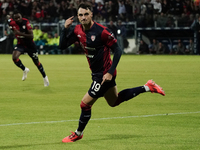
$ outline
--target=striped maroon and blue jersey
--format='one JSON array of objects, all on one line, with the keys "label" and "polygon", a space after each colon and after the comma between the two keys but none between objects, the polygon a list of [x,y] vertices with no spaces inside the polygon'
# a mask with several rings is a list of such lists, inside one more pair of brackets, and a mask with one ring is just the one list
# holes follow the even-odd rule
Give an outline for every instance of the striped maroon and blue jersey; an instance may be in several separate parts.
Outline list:
[{"label": "striped maroon and blue jersey", "polygon": [[[110,47],[117,42],[112,32],[106,27],[102,25],[95,22],[94,23],[90,29],[91,30],[84,31],[81,24],[74,26],[76,27],[72,30],[67,29],[62,32],[66,32],[63,37],[61,34],[60,48],[63,49],[74,43],[75,41],[79,41],[80,44],[87,58],[92,73],[103,73],[103,74],[107,73],[110,68],[112,64],[112,61],[110,55]],[[116,73],[116,68],[113,74],[115,77]]]}]

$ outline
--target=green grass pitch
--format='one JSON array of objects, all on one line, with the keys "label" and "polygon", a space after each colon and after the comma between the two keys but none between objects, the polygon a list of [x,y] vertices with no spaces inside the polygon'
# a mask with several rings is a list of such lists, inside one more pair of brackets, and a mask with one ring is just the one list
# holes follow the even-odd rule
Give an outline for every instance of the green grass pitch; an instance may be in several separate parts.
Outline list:
[{"label": "green grass pitch", "polygon": [[78,125],[78,121],[80,113],[80,102],[83,96],[87,91],[91,83],[91,73],[88,64],[84,55],[40,55],[39,58],[44,67],[50,82],[50,87],[44,87],[42,76],[27,55],[19,56],[22,61],[30,70],[27,80],[22,82],[22,71],[13,64],[11,55],[0,55],[0,149],[5,150],[200,150],[200,60],[199,56],[179,56],[171,55],[159,56],[123,55],[117,68],[118,74],[116,79],[118,91],[128,88],[144,85],[151,78],[165,90],[166,96],[149,93],[144,93],[114,108],[109,107],[104,99],[100,98],[93,106],[91,119],[84,132],[84,138],[74,143],[61,143],[62,139],[70,134],[70,131],[75,131]]}]

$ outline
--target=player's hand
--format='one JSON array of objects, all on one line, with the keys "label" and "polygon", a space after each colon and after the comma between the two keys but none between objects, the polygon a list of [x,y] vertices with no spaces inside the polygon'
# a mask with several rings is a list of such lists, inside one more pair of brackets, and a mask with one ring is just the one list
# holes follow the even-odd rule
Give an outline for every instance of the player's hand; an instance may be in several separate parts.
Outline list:
[{"label": "player's hand", "polygon": [[103,79],[101,83],[101,86],[104,82],[108,82],[111,81],[113,76],[111,75],[113,74],[107,73],[103,76]]},{"label": "player's hand", "polygon": [[70,28],[69,27],[73,22],[73,20],[74,16],[73,16],[69,18],[65,21],[64,27],[66,28]]}]

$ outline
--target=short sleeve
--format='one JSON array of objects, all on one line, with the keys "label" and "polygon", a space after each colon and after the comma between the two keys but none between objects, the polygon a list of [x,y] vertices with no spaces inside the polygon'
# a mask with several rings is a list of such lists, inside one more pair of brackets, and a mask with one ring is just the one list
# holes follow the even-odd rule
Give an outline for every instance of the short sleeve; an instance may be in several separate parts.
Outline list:
[{"label": "short sleeve", "polygon": [[13,20],[9,22],[9,28],[12,30],[16,30],[14,29],[19,30],[19,28],[17,24],[16,25],[15,20],[14,22]]},{"label": "short sleeve", "polygon": [[29,21],[28,20],[26,24],[27,30],[33,29],[32,28],[32,27]]}]

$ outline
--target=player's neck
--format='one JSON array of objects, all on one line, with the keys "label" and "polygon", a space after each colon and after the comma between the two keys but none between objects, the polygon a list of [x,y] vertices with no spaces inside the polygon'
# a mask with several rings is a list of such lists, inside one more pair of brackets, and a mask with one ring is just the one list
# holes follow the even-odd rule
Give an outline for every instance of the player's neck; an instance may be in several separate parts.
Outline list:
[{"label": "player's neck", "polygon": [[94,23],[92,20],[89,24],[85,25],[83,25],[83,29],[86,31],[90,29]]}]

